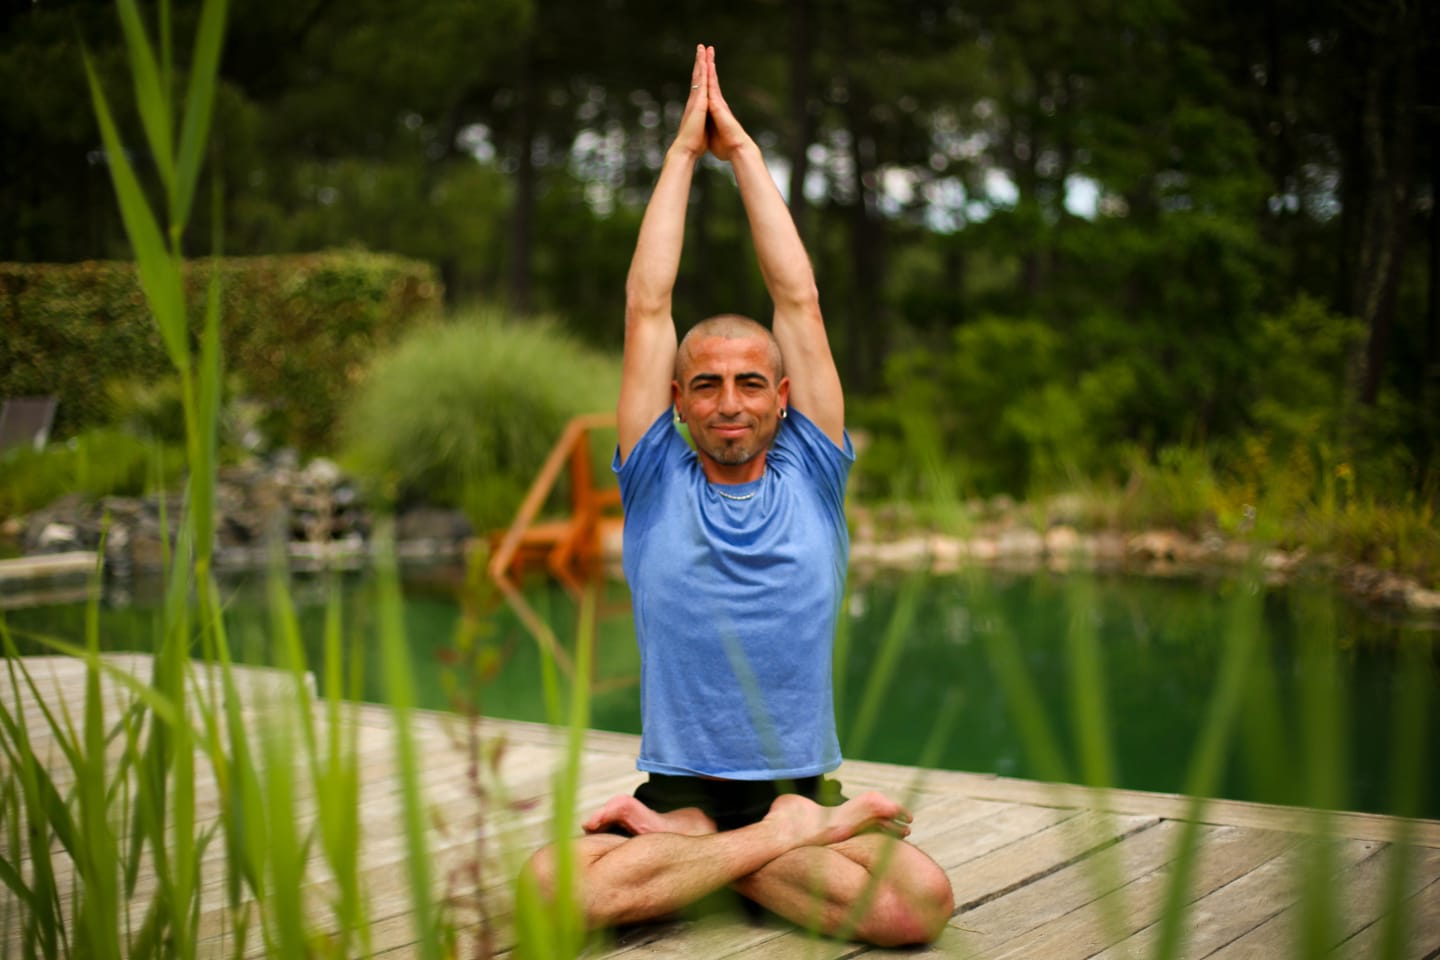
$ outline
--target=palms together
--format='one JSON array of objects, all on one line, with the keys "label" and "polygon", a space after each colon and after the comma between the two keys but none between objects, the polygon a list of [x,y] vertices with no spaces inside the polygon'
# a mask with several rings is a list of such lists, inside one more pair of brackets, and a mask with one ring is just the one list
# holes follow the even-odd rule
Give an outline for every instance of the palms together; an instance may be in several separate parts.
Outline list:
[{"label": "palms together", "polygon": [[675,144],[697,158],[708,151],[723,161],[729,162],[737,151],[749,143],[750,138],[730,109],[721,91],[715,66],[715,52],[713,47],[697,45],[691,80],[691,90],[685,106]]}]

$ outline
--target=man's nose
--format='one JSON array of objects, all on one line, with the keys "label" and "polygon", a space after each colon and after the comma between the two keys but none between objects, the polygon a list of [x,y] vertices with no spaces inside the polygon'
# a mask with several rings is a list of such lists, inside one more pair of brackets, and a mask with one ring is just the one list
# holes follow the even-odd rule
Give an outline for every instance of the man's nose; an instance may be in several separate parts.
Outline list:
[{"label": "man's nose", "polygon": [[741,409],[740,400],[740,392],[736,384],[724,384],[721,389],[719,399],[720,412],[725,415],[739,413]]}]

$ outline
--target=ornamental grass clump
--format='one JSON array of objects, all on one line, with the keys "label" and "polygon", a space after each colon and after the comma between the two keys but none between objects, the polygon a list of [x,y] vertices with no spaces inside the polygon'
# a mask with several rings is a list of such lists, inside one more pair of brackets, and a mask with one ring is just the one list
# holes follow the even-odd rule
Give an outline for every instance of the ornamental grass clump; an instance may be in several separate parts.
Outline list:
[{"label": "ornamental grass clump", "polygon": [[[371,366],[344,417],[344,462],[359,476],[369,478],[385,499],[401,505],[420,501],[463,508],[477,529],[492,529],[509,523],[527,488],[572,416],[613,410],[619,393],[619,361],[584,347],[547,320],[512,320],[493,310],[474,309],[445,322],[418,328]],[[608,455],[600,474],[608,476]]]}]

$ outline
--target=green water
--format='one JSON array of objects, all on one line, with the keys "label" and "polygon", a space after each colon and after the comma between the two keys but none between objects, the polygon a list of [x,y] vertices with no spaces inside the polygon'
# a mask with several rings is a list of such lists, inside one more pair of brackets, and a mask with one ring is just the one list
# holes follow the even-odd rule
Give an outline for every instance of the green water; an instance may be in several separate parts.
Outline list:
[{"label": "green water", "polygon": [[[1088,619],[1099,653],[1103,714],[1118,787],[1181,792],[1215,684],[1238,580],[985,574],[853,579],[836,689],[843,748],[850,757],[1035,778],[1046,772],[1028,756],[1014,711],[995,672],[996,643],[1013,643],[1037,696],[1044,725],[1056,741],[1066,778],[1080,778],[1071,660],[1067,652],[1076,614]],[[1338,681],[1327,690],[1345,735],[1323,747],[1346,771],[1342,808],[1382,812],[1393,810],[1392,708],[1406,676],[1426,692],[1420,815],[1440,819],[1440,636],[1433,625],[1397,623],[1345,602],[1321,586],[1263,588],[1259,597],[1259,655],[1218,795],[1231,798],[1296,803],[1307,801],[1302,691],[1317,651],[1334,657]],[[473,597],[485,624],[471,656],[457,654],[463,581],[457,571],[439,570],[406,578],[406,624],[425,706],[545,721],[538,646],[507,607]],[[602,592],[591,726],[638,733],[637,655],[624,584],[609,583]],[[241,660],[266,663],[270,616],[258,584],[231,587],[227,621]],[[114,649],[148,649],[155,637],[155,603],[142,592],[102,607],[102,635]],[[367,667],[363,697],[382,699],[378,660],[369,628],[369,584],[363,576],[344,580],[346,622]],[[71,603],[8,611],[4,615],[12,630],[81,638],[84,606]],[[566,647],[573,647],[578,610],[563,590],[539,584],[526,594]],[[302,578],[294,586],[303,634],[317,666],[326,582]],[[853,725],[876,671],[890,676],[879,696],[874,725],[862,741]],[[882,639],[909,601],[908,628],[888,656]],[[1422,650],[1405,672],[1399,650]],[[946,703],[953,705],[952,723],[936,729]]]}]

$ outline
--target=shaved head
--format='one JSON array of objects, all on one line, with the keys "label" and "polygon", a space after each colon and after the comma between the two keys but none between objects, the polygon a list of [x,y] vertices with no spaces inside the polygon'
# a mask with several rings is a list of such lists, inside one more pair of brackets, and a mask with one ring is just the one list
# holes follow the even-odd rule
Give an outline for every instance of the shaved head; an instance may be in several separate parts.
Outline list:
[{"label": "shaved head", "polygon": [[779,346],[770,329],[750,318],[734,314],[722,314],[703,320],[687,331],[678,348],[675,365],[675,379],[679,382],[684,382],[683,372],[692,361],[691,347],[708,337],[717,337],[725,339],[760,339],[767,343],[773,369],[774,383],[784,378],[783,360]]}]

